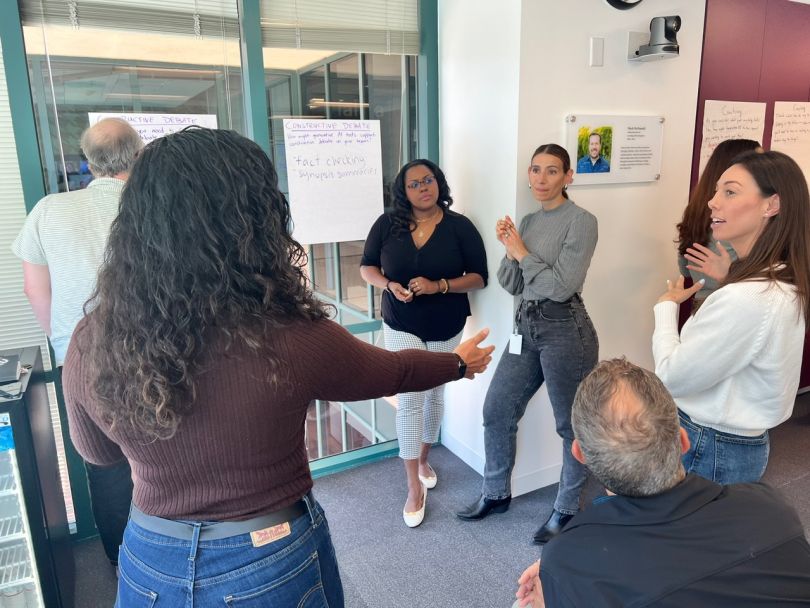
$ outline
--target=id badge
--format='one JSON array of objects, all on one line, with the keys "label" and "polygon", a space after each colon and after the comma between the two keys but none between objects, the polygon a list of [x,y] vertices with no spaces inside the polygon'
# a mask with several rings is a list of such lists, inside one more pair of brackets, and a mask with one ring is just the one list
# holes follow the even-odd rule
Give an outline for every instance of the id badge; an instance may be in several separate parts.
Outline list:
[{"label": "id badge", "polygon": [[510,336],[509,345],[509,354],[519,355],[521,354],[522,346],[522,335],[518,333],[514,333]]}]

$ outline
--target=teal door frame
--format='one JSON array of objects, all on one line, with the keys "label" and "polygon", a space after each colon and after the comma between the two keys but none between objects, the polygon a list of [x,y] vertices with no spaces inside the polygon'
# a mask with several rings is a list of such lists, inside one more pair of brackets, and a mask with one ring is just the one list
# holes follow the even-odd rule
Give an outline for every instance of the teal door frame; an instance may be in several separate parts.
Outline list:
[{"label": "teal door frame", "polygon": [[[30,212],[39,200],[46,195],[44,176],[20,15],[16,0],[3,0],[0,4],[0,34],[13,128],[26,210]],[[417,62],[418,155],[439,162],[438,107],[438,0],[419,0],[420,52]],[[247,134],[270,154],[270,139],[260,23],[260,0],[236,0],[238,4],[241,38],[241,53]],[[57,397],[62,423],[77,525],[77,538],[92,536],[95,532],[83,464],[69,440],[61,383],[55,373],[51,377],[57,388]],[[399,448],[394,440],[314,461],[310,465],[313,477],[319,477],[395,454]],[[378,320],[357,325],[356,334],[371,331],[380,324]]]}]

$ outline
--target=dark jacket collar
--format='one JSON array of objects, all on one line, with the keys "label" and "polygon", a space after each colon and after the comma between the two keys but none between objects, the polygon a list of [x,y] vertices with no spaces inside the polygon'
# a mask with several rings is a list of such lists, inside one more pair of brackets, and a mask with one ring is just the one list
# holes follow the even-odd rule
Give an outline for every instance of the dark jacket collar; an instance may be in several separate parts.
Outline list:
[{"label": "dark jacket collar", "polygon": [[725,491],[724,486],[690,474],[680,483],[672,489],[654,496],[637,498],[622,496],[616,496],[588,507],[573,518],[564,529],[563,533],[578,527],[591,524],[608,525],[639,526],[664,523],[688,516],[715,499]]}]

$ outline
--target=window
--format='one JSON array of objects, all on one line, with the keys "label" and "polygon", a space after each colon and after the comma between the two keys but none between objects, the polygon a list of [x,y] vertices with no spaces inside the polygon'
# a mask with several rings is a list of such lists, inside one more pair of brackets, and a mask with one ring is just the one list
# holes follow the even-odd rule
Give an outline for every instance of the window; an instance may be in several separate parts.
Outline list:
[{"label": "window", "polygon": [[[179,115],[203,115],[220,127],[246,132],[237,0],[80,0],[19,0],[46,188],[49,193],[85,187],[91,178],[79,148],[79,137],[95,113]],[[283,191],[287,191],[286,160],[282,120],[291,117],[380,120],[384,191],[381,210],[389,204],[388,186],[402,164],[415,155],[417,136],[416,56],[419,51],[417,0],[266,0],[260,3],[264,72],[271,152]],[[311,244],[308,273],[320,297],[336,306],[338,321],[364,340],[380,343],[379,292],[368,287],[358,273],[363,241]],[[388,400],[356,404],[313,404],[312,411],[312,459],[395,438],[393,406]]]},{"label": "window", "polygon": [[[283,185],[287,185],[283,139],[283,118],[292,117],[351,120],[380,120],[384,188],[380,211],[389,206],[389,187],[400,167],[414,155],[417,136],[415,79],[418,32],[416,2],[412,0],[382,0],[337,2],[306,0],[264,0],[261,5],[265,68],[273,72],[273,79],[266,80],[272,151]],[[337,308],[337,320],[359,336],[382,345],[379,319],[380,291],[369,287],[359,273],[364,241],[309,244],[308,274],[318,294]],[[395,438],[395,398],[353,404],[318,402],[311,405],[307,425],[307,447],[310,458],[315,459]],[[287,66],[279,65],[284,57]],[[297,55],[302,58],[294,65]]]},{"label": "window", "polygon": [[[92,113],[158,114],[170,117],[179,114],[207,115],[220,127],[244,131],[243,106],[236,0],[185,0],[169,3],[152,0],[113,0],[69,3],[57,0],[21,0],[20,9],[37,128],[47,193],[84,188],[92,178],[79,148],[80,135],[90,124]],[[51,392],[52,411],[69,520],[75,522],[55,393]],[[14,259],[14,267],[19,273],[19,261]]]}]

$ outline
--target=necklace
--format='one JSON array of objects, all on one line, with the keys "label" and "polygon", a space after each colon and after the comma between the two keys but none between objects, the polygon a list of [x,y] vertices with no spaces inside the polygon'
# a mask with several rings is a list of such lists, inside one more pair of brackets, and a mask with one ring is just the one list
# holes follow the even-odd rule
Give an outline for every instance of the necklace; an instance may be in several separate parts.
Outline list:
[{"label": "necklace", "polygon": [[422,218],[418,218],[414,217],[414,221],[419,229],[416,235],[421,238],[424,237],[424,227],[419,225],[425,222],[432,220],[440,214],[440,210],[438,208],[433,214],[428,217]]}]

